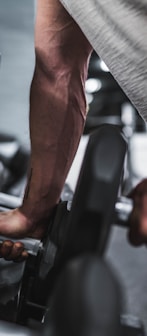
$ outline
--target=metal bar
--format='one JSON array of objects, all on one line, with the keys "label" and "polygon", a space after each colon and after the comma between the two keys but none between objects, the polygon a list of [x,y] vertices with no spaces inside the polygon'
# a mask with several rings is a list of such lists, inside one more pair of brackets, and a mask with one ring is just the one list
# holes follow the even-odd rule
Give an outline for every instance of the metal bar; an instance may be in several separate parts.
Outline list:
[{"label": "metal bar", "polygon": [[115,205],[115,216],[114,223],[115,225],[119,225],[127,228],[128,226],[128,220],[130,215],[133,208],[133,201],[131,199],[124,197],[120,197],[122,198],[119,198]]},{"label": "metal bar", "polygon": [[31,238],[16,239],[4,236],[0,236],[0,243],[1,243],[6,240],[10,240],[14,242],[22,242],[24,245],[24,247],[30,255],[36,256],[40,250],[41,251],[43,248],[43,243],[39,240]]}]

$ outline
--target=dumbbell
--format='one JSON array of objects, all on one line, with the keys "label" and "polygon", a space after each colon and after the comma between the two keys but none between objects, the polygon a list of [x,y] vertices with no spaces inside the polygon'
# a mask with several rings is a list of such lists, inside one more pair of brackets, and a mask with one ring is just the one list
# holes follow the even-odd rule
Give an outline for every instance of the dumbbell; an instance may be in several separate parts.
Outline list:
[{"label": "dumbbell", "polygon": [[[63,217],[62,224],[58,211],[62,205],[61,203],[57,208],[57,214],[52,223],[53,231],[57,231],[65,227],[65,231],[60,233],[64,241],[61,252],[59,251],[54,240],[49,236],[45,239],[45,243],[33,241],[32,249],[29,245],[29,253],[34,250],[35,245],[36,260],[32,262],[32,258],[28,258],[23,283],[23,302],[20,307],[26,305],[25,313],[21,308],[21,318],[29,313],[32,314],[32,306],[37,307],[45,304],[49,290],[50,282],[55,283],[56,274],[51,270],[54,264],[55,256],[57,261],[55,268],[62,268],[64,264],[70,260],[70,259],[85,253],[93,252],[100,256],[104,253],[111,226],[113,222],[118,192],[121,184],[124,163],[124,159],[126,154],[126,142],[123,136],[117,128],[110,125],[105,125],[99,127],[91,136],[87,147],[76,189],[74,195],[70,212],[69,209],[70,203],[65,204],[65,222]],[[28,294],[26,287],[26,283],[30,285],[29,276],[31,279],[31,289]],[[24,240],[24,244],[28,243]],[[27,250],[27,245],[24,246]],[[37,289],[40,288],[40,293]],[[30,312],[29,305],[31,306]],[[35,300],[34,304],[32,301]]]},{"label": "dumbbell", "polygon": [[[66,253],[69,248],[68,254],[71,249],[80,251],[82,244],[82,249],[90,247],[95,248],[93,238],[90,243],[90,237],[88,234],[88,230],[93,231],[93,230],[97,231],[99,225],[99,240],[96,235],[96,243],[98,253],[103,253],[108,234],[114,215],[114,209],[119,218],[115,221],[120,221],[120,217],[127,215],[128,209],[131,210],[132,206],[131,200],[125,198],[117,201],[118,190],[120,186],[122,176],[124,160],[126,153],[126,142],[123,136],[117,128],[110,125],[104,125],[99,127],[99,129],[91,135],[86,151],[76,189],[72,202],[67,202],[66,208],[67,206],[68,220],[67,229],[65,233],[66,237]],[[11,209],[17,207],[21,204],[21,198],[10,196],[0,193],[0,209],[4,210],[4,206]],[[29,253],[33,255],[37,255],[38,251],[43,251],[44,247],[42,242],[28,238],[24,240],[20,240],[24,243],[24,246]],[[89,224],[89,222],[92,223],[92,230]],[[126,223],[126,219],[122,220],[121,221]]]},{"label": "dumbbell", "polygon": [[[30,256],[27,261],[26,264],[19,297],[17,312],[17,322],[25,324],[27,323],[27,318],[31,315],[33,319],[41,320],[46,310],[46,305],[42,302],[42,298],[37,298],[35,293],[35,299],[30,298],[30,293],[28,297],[28,290],[27,286],[30,287],[30,283],[34,277],[35,287],[40,288],[40,293],[41,297],[47,298],[46,292],[47,293],[49,292],[48,285],[48,280],[46,280],[48,274],[52,271],[58,252],[58,247],[49,237],[45,243],[39,240],[30,238],[20,239],[10,239],[14,241],[14,242],[19,241],[23,242],[24,247],[28,252]],[[114,224],[124,226],[122,227],[127,227],[127,222],[133,206],[131,200],[124,197],[118,199],[115,205],[114,219]],[[65,209],[68,217],[70,213],[71,203],[70,201],[65,203],[66,206]],[[9,239],[8,237],[0,236],[0,242]],[[32,303],[31,304],[31,312],[28,306],[29,306],[28,302]],[[56,212],[60,212],[59,208]],[[62,226],[62,222],[58,224]],[[10,202],[11,197],[10,195],[9,200]],[[37,271],[39,273],[36,275]],[[43,300],[45,303],[45,298]]]}]

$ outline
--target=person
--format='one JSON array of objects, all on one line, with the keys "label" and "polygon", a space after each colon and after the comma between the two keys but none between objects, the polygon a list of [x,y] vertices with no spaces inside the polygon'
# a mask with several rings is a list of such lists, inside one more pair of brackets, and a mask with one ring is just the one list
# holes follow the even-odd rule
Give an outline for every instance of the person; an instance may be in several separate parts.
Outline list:
[{"label": "person", "polygon": [[[146,91],[147,69],[147,0],[136,1],[124,0],[86,0],[86,5],[84,0],[77,1],[73,0],[38,0],[35,30],[35,67],[30,92],[30,125],[31,153],[28,180],[21,208],[0,214],[0,233],[6,236],[19,238],[28,236],[38,238],[42,238],[47,230],[50,217],[54,208],[59,201],[60,195],[68,172],[76,152],[83,130],[86,114],[86,104],[84,88],[87,75],[89,61],[93,47],[109,68],[111,72],[142,116],[147,119],[147,96]],[[131,196],[134,201],[134,206],[130,220],[130,239],[134,245],[138,245],[147,242],[147,178],[133,190]],[[21,242],[14,243],[10,240],[3,243],[0,247],[0,256],[7,260],[22,261],[28,256]]]}]

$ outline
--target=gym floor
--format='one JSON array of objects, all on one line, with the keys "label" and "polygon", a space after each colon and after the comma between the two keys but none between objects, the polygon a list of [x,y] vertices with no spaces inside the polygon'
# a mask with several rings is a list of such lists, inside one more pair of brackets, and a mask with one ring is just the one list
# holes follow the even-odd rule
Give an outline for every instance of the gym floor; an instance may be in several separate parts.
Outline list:
[{"label": "gym floor", "polygon": [[[0,0],[0,52],[2,56],[0,71],[0,132],[5,132],[14,135],[29,149],[29,127],[28,123],[29,101],[29,89],[33,71],[34,63],[33,40],[34,6],[33,0]],[[145,247],[136,249],[130,246],[127,240],[127,231],[119,228],[113,228],[106,255],[106,259],[112,264],[116,271],[122,285],[124,292],[124,312],[139,317],[144,323],[147,331],[147,252]]]}]

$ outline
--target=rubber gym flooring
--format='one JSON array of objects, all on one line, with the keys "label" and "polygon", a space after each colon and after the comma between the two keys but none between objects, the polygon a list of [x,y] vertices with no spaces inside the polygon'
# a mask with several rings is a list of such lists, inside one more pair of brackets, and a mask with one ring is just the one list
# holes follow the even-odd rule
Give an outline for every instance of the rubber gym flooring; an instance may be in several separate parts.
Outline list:
[{"label": "rubber gym flooring", "polygon": [[[0,51],[2,55],[2,60],[0,70],[0,131],[12,134],[18,137],[21,142],[27,147],[29,147],[29,131],[28,122],[29,100],[29,87],[32,76],[34,63],[33,42],[34,5],[33,0],[0,0]],[[144,323],[147,331],[147,251],[145,247],[136,249],[131,247],[128,243],[126,237],[126,230],[118,228],[113,228],[108,247],[106,257],[116,270],[124,291],[124,312],[133,315],[138,316]]]}]

